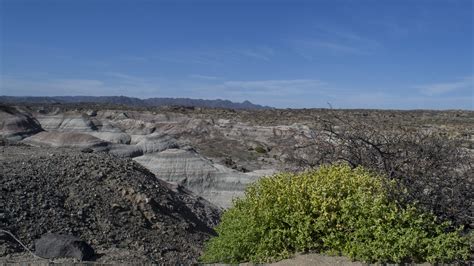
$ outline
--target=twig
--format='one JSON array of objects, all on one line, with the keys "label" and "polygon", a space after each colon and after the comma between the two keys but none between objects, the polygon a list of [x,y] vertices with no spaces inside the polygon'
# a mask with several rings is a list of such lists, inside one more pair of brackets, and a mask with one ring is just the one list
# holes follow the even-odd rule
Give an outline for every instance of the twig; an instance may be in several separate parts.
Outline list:
[{"label": "twig", "polygon": [[28,248],[16,237],[10,232],[2,229],[0,229],[0,232],[3,232],[9,235],[10,236],[17,242],[26,250],[32,255],[36,258],[46,260],[50,260],[39,256],[35,254]]}]

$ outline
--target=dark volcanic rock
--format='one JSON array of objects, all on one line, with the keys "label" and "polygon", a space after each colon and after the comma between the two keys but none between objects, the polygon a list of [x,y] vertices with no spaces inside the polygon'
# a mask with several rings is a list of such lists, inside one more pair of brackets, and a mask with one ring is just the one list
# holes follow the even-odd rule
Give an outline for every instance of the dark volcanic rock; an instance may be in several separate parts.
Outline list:
[{"label": "dark volcanic rock", "polygon": [[93,249],[90,245],[76,237],[69,235],[65,235],[48,233],[44,235],[39,239],[35,243],[35,253],[39,256],[45,258],[66,258],[70,257],[75,258],[81,261],[86,260],[91,260],[95,254]]},{"label": "dark volcanic rock", "polygon": [[[180,187],[176,187],[158,179],[146,169],[131,160],[117,159],[105,153],[84,153],[78,150],[63,148],[39,148],[24,146],[0,146],[0,207],[4,213],[4,218],[0,220],[0,228],[10,231],[32,250],[34,245],[33,241],[46,233],[56,233],[76,236],[90,244],[96,252],[116,249],[128,252],[133,260],[120,260],[124,262],[138,262],[176,264],[185,264],[196,263],[206,239],[215,234],[212,228],[219,220],[220,210],[201,198]],[[4,241],[0,240],[0,256],[23,251],[21,247],[12,241]]]}]

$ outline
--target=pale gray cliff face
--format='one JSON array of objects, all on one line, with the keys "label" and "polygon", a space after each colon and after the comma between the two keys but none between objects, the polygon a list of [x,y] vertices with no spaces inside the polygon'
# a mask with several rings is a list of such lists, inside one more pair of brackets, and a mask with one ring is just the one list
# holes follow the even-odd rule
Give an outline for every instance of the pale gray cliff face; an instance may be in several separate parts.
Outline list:
[{"label": "pale gray cliff face", "polygon": [[32,135],[42,131],[40,123],[33,117],[28,113],[18,108],[12,107],[6,107],[0,106],[0,136],[7,139],[12,140],[20,140],[24,138]]},{"label": "pale gray cliff face", "polygon": [[171,182],[180,184],[186,187],[195,193],[207,199],[217,205],[226,208],[231,206],[232,199],[242,195],[247,185],[256,180],[259,176],[239,172],[219,164],[217,164],[193,151],[177,149],[168,149],[161,152],[153,153],[134,158],[134,160],[149,169],[159,178]]},{"label": "pale gray cliff face", "polygon": [[23,143],[32,145],[33,146],[39,146],[62,147],[91,148],[98,148],[103,149],[110,144],[89,134],[82,133],[70,132],[50,132],[44,131],[24,139]]},{"label": "pale gray cliff face", "polygon": [[44,129],[48,131],[69,131],[86,132],[90,132],[94,131],[94,125],[90,119],[82,114],[68,113],[70,114],[45,115],[37,116],[38,120]]}]

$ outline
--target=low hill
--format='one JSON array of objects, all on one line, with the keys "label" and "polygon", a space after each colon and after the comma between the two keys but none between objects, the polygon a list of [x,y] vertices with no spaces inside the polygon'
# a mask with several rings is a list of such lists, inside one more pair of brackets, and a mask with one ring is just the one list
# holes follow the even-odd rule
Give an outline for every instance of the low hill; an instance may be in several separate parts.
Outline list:
[{"label": "low hill", "polygon": [[[205,200],[194,195],[180,186],[174,186],[158,179],[151,173],[133,161],[113,158],[104,153],[86,153],[71,149],[55,148],[40,148],[7,145],[0,147],[0,188],[0,228],[10,231],[29,247],[33,248],[33,242],[47,232],[74,235],[89,243],[98,253],[98,262],[108,263],[115,262],[141,262],[167,264],[195,264],[201,252],[204,241],[214,234],[213,228],[219,220],[220,210]],[[5,241],[0,236],[0,257],[24,251],[15,241]]]}]

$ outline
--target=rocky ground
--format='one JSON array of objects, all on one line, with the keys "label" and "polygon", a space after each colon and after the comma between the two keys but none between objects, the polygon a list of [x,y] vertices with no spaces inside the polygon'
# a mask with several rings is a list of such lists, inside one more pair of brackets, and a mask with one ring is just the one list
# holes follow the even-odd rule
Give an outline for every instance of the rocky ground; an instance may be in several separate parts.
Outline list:
[{"label": "rocky ground", "polygon": [[[220,210],[202,198],[195,196],[183,187],[171,185],[158,179],[146,169],[130,159],[118,159],[106,153],[83,152],[65,148],[38,148],[19,145],[9,145],[4,143],[0,148],[0,227],[13,233],[32,250],[34,241],[47,232],[75,235],[93,246],[98,252],[97,260],[101,262],[120,261],[125,262],[186,263],[195,263],[202,250],[203,242],[215,233],[212,228],[218,222]],[[10,238],[4,235],[0,239],[0,256],[3,262],[10,260],[17,261],[23,258],[5,255],[24,250]]]}]

